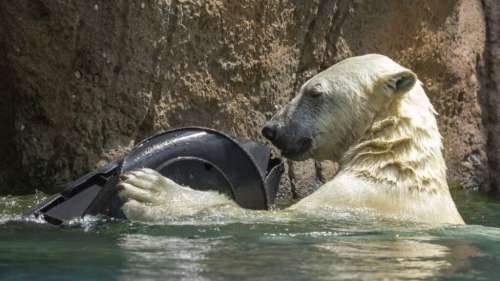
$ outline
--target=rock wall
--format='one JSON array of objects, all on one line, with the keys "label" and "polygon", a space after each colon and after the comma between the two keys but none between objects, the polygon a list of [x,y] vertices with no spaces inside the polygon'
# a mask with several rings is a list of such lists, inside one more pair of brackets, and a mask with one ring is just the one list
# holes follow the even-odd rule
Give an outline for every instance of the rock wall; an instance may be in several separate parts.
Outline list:
[{"label": "rock wall", "polygon": [[[381,1],[339,0],[290,0],[276,1],[254,0],[170,0],[143,1],[113,0],[80,1],[21,0],[0,2],[0,118],[0,152],[5,160],[0,165],[0,193],[26,193],[36,188],[51,192],[55,186],[98,166],[130,149],[134,142],[155,132],[178,126],[195,125],[214,127],[239,136],[260,139],[260,126],[283,104],[287,102],[306,79],[343,58],[371,52],[384,53],[414,70],[424,83],[440,115],[439,122],[445,142],[450,181],[469,188],[490,188],[489,167],[496,164],[493,149],[495,126],[482,120],[497,108],[484,100],[493,97],[494,90],[484,90],[494,73],[490,64],[485,63],[491,56],[491,49],[485,48],[486,36],[482,2],[478,0],[385,0]],[[334,174],[335,164],[309,161],[305,163],[290,163],[283,181],[282,196],[303,196]]]},{"label": "rock wall", "polygon": [[484,62],[479,69],[482,78],[481,101],[483,108],[483,118],[485,126],[487,130],[487,143],[486,150],[488,154],[489,165],[491,173],[491,177],[492,189],[500,190],[500,2],[493,0],[482,0],[486,22],[486,45],[484,57]]}]

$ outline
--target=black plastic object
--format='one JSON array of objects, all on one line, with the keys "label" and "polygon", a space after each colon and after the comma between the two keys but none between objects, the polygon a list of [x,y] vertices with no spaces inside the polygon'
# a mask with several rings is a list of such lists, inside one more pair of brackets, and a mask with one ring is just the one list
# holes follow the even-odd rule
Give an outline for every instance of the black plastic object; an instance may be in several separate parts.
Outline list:
[{"label": "black plastic object", "polygon": [[206,128],[190,127],[177,129],[158,134],[143,141],[134,147],[132,151],[119,160],[110,163],[101,169],[86,175],[67,185],[64,191],[49,198],[28,212],[28,214],[42,215],[49,223],[57,224],[86,215],[94,215],[101,214],[118,218],[125,218],[120,209],[122,203],[117,195],[116,186],[119,175],[125,172],[145,167],[157,170],[163,175],[180,184],[199,190],[215,190],[225,194],[237,202],[241,207],[251,209],[268,209],[274,202],[280,179],[284,169],[282,161],[276,158],[271,158],[270,148],[266,145],[247,140],[237,140],[218,131]]}]

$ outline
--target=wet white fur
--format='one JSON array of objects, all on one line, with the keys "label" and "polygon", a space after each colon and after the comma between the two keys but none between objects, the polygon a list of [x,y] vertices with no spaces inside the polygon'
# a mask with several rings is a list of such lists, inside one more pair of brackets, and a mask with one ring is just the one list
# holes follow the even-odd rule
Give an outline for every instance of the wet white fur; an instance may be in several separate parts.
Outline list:
[{"label": "wet white fur", "polygon": [[154,170],[145,168],[125,174],[122,181],[119,185],[122,189],[118,195],[127,201],[122,208],[127,218],[134,220],[147,221],[160,221],[170,217],[190,216],[208,208],[214,208],[222,206],[228,206],[238,208],[236,203],[220,193],[213,191],[197,191],[190,188],[179,185]]},{"label": "wet white fur", "polygon": [[[443,159],[441,138],[436,123],[435,112],[418,80],[405,92],[395,92],[392,79],[415,74],[384,56],[378,55],[365,55],[344,60],[306,82],[298,96],[287,106],[296,107],[304,89],[313,86],[321,86],[326,90],[327,98],[335,98],[336,103],[343,102],[342,109],[329,112],[322,110],[318,119],[303,115],[304,120],[320,120],[314,125],[319,133],[315,137],[313,146],[307,155],[316,159],[330,159],[340,163],[340,171],[333,179],[322,186],[314,193],[290,207],[288,211],[314,213],[316,209],[328,207],[369,210],[374,213],[406,220],[437,224],[443,223],[464,224],[450,195],[446,180],[446,167]],[[191,215],[207,209],[215,210],[217,206],[226,206],[236,210],[240,209],[233,201],[215,192],[197,191],[181,186],[149,169],[143,169],[126,175],[120,186],[124,189],[118,194],[127,201],[122,209],[129,219],[144,221],[161,221],[168,217]]]}]

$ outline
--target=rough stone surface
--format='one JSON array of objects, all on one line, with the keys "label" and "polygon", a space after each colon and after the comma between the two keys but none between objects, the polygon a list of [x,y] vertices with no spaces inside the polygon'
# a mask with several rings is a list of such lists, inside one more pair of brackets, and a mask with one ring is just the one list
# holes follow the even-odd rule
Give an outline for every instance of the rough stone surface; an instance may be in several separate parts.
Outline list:
[{"label": "rough stone surface", "polygon": [[[488,61],[494,57],[498,60],[498,50],[486,47],[485,43],[498,42],[491,27],[486,38],[483,5],[479,0],[385,0],[381,1],[355,0],[268,1],[262,0],[197,0],[145,1],[112,0],[84,1],[19,0],[0,2],[0,118],[0,153],[6,161],[0,163],[0,193],[23,193],[36,188],[52,192],[55,186],[88,171],[125,152],[137,141],[155,132],[179,126],[195,125],[213,127],[238,136],[258,139],[261,126],[282,104],[286,103],[305,80],[334,63],[349,56],[373,52],[385,54],[414,70],[423,82],[440,115],[439,124],[444,137],[450,181],[469,188],[489,187],[488,167],[497,164],[498,115],[491,115],[497,108],[484,100],[493,101],[499,85],[489,83],[499,65]],[[305,196],[335,172],[333,163],[309,161],[305,163],[294,163],[283,180],[282,197]],[[498,4],[485,0],[486,15],[497,20],[492,22],[498,30]]]},{"label": "rough stone surface", "polygon": [[484,109],[483,114],[484,125],[487,129],[488,137],[487,150],[490,167],[492,186],[493,189],[499,190],[500,186],[500,2],[493,0],[483,0],[483,4],[486,22],[486,46],[484,64],[481,65],[482,81],[483,86],[481,103]]}]

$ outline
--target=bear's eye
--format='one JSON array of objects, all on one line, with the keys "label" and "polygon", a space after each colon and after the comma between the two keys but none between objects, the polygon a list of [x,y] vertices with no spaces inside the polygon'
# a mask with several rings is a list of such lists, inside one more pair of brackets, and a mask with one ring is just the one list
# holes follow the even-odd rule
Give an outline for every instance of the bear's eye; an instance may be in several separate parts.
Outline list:
[{"label": "bear's eye", "polygon": [[321,96],[322,96],[323,92],[318,89],[314,89],[310,91],[309,92],[309,96],[314,97],[312,98],[317,98]]}]

